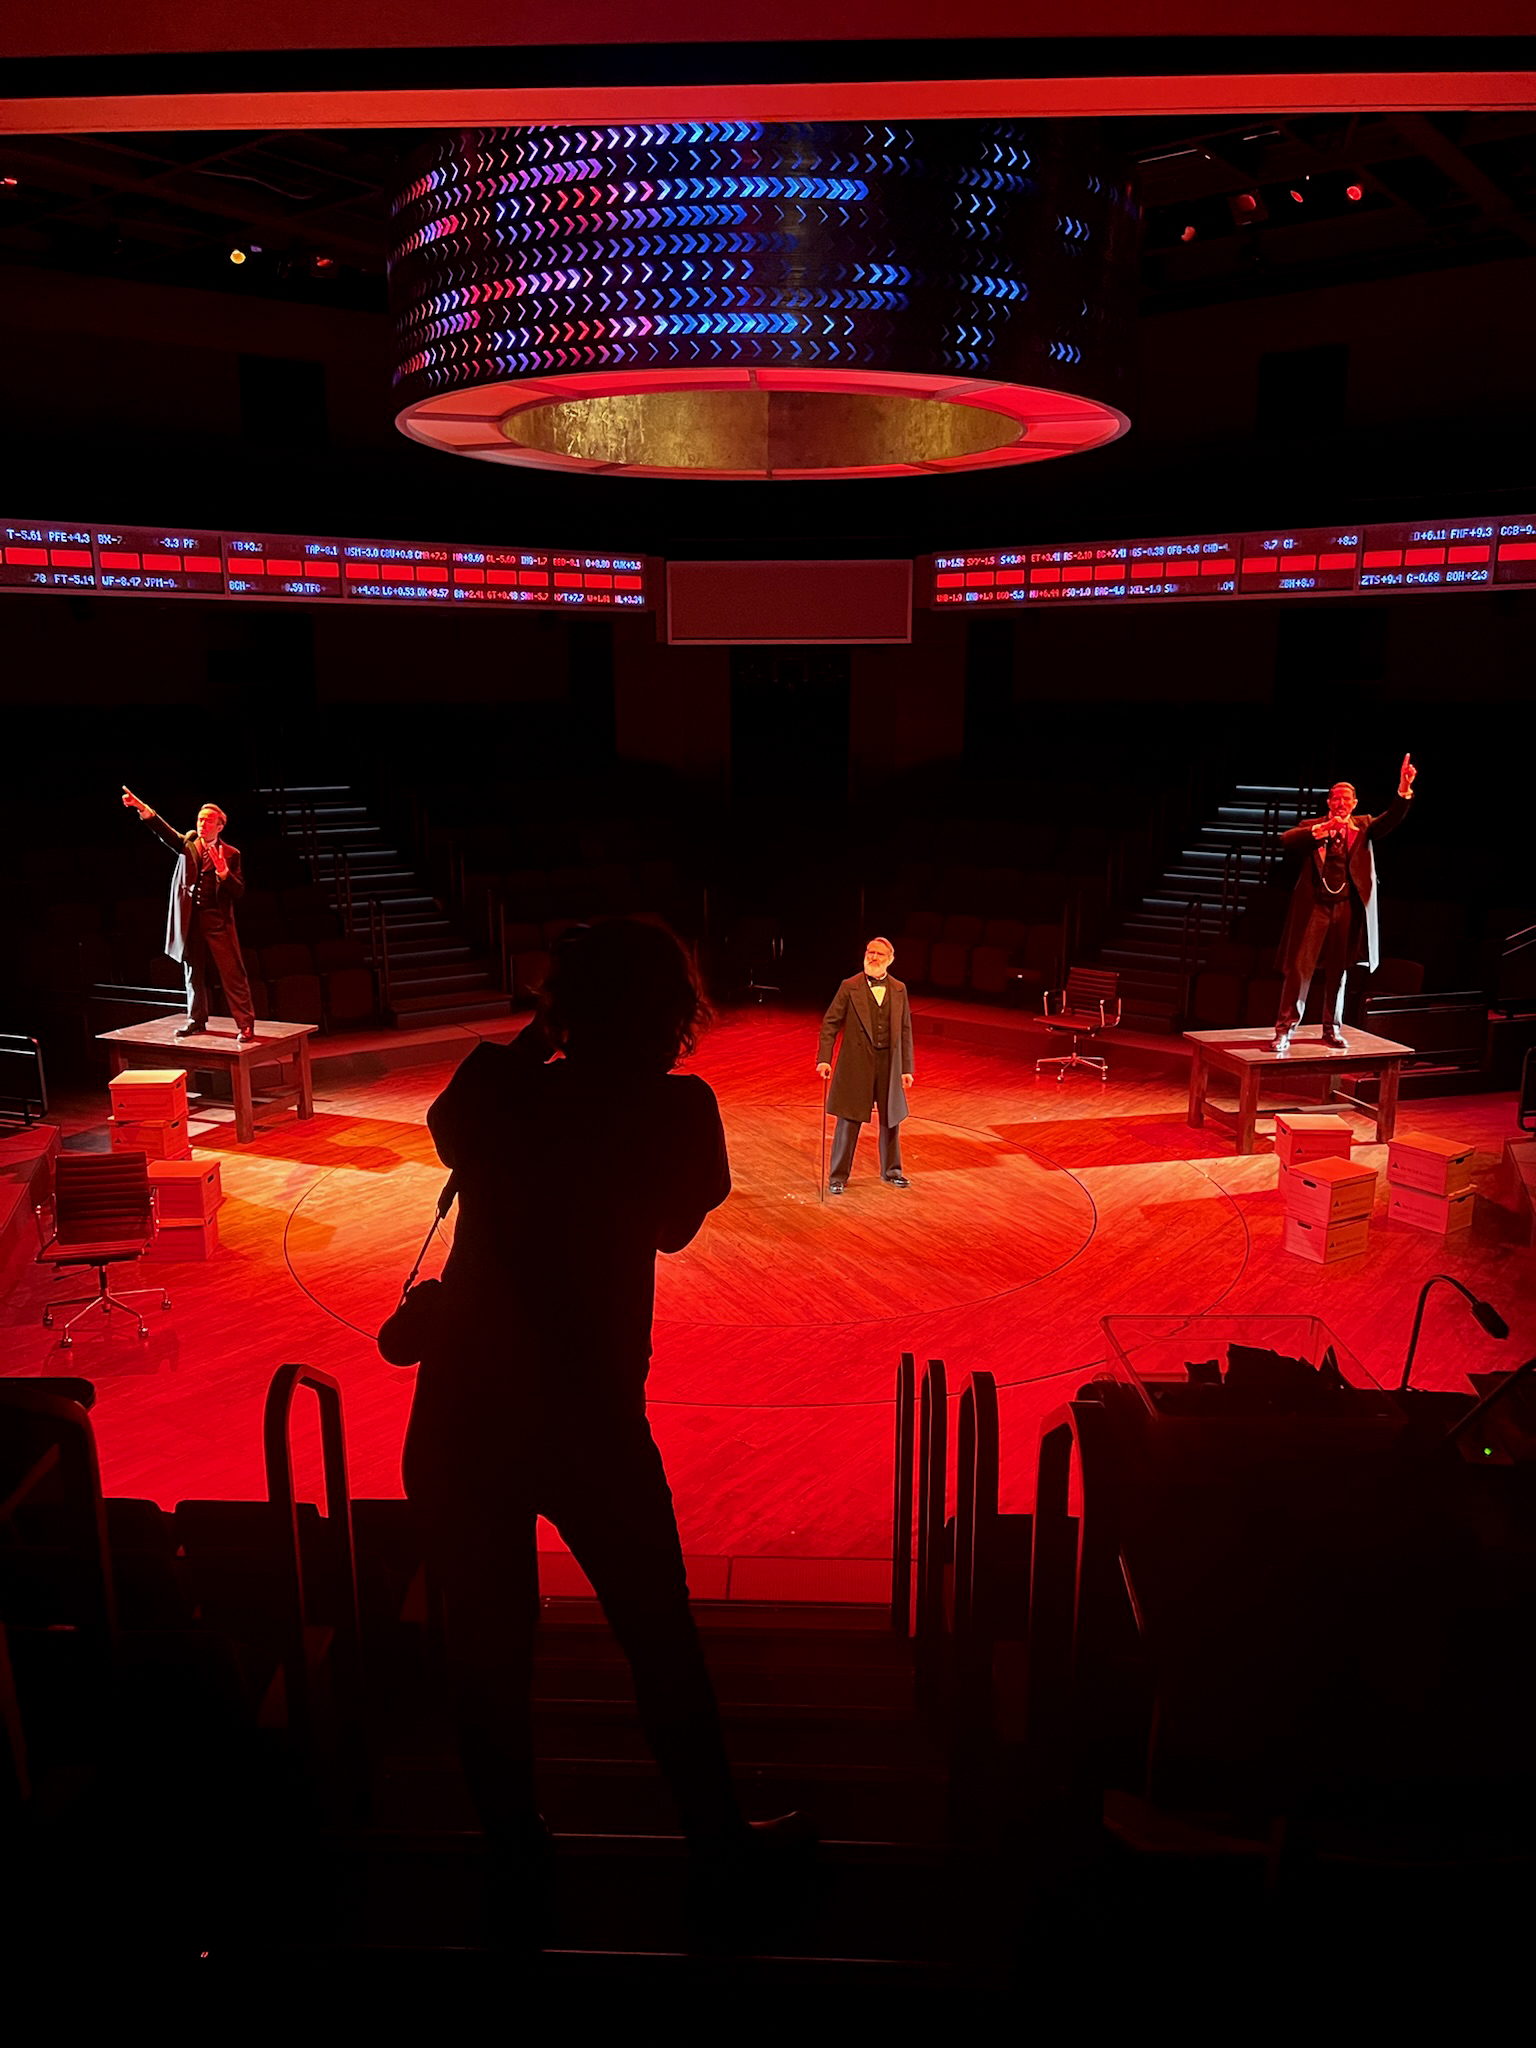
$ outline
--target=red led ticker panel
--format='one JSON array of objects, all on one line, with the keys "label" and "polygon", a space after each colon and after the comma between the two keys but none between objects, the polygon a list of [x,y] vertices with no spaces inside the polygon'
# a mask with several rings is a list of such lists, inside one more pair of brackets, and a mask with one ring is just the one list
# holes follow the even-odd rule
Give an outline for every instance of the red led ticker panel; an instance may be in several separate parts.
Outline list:
[{"label": "red led ticker panel", "polygon": [[920,584],[931,607],[1262,597],[1366,593],[1380,590],[1471,589],[1536,582],[1536,518],[1501,518],[1380,526],[1303,529],[935,555],[926,561]]},{"label": "red led ticker panel", "polygon": [[548,550],[377,542],[324,537],[117,527],[45,521],[0,521],[0,589],[214,597],[302,602],[464,603],[575,608],[650,608],[651,582],[641,556],[556,552]]}]

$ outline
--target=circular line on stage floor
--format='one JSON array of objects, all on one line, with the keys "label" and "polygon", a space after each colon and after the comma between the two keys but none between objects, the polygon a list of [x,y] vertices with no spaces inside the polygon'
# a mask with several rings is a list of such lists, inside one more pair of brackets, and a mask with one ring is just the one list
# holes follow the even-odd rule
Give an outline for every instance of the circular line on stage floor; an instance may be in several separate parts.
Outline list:
[{"label": "circular line on stage floor", "polygon": [[[289,1275],[305,1296],[332,1319],[369,1341],[398,1298],[398,1288],[416,1255],[440,1185],[440,1169],[406,1163],[383,1182],[373,1178],[366,1186],[335,1168],[324,1169],[296,1198],[284,1223],[283,1252]],[[732,1323],[657,1317],[657,1336],[715,1328],[724,1336],[748,1337],[753,1328],[781,1339],[791,1333],[812,1340],[825,1331],[882,1326],[919,1315],[958,1315],[999,1303],[1055,1278],[1083,1257],[1100,1233],[1101,1213],[1092,1191],[1072,1168],[1059,1167],[1026,1147],[1009,1145],[1009,1156],[1025,1160],[1057,1187],[1068,1182],[1084,1206],[1086,1225],[1053,1265],[1013,1276],[1006,1284],[972,1300],[924,1304],[922,1308],[840,1321]],[[649,1401],[658,1408],[770,1413],[890,1407],[889,1393],[848,1393],[829,1398],[809,1386],[800,1398],[722,1398],[702,1393],[664,1391],[679,1363],[668,1359]],[[1239,1283],[1252,1255],[1246,1220],[1230,1192],[1192,1160],[1166,1162],[1171,1168],[1194,1167],[1206,1199],[1213,1194],[1242,1232],[1242,1250],[1207,1300],[1179,1311],[1194,1316],[1211,1311]],[[999,1392],[1099,1370],[1107,1361],[1100,1350],[1073,1363],[998,1381]],[[317,1257],[335,1261],[331,1277],[350,1275],[355,1297],[337,1306],[334,1289],[313,1266]],[[344,1197],[337,1215],[324,1214],[327,1195]],[[419,1185],[414,1193],[399,1186],[402,1176]],[[427,1271],[435,1271],[440,1262],[429,1249]],[[867,1385],[868,1365],[853,1367]],[[808,1356],[809,1379],[821,1378]]]}]

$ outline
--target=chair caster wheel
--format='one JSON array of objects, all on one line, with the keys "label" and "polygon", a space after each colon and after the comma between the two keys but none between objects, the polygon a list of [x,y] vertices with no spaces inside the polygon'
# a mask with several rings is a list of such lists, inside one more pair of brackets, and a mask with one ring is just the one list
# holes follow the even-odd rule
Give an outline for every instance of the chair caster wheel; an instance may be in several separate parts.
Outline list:
[{"label": "chair caster wheel", "polygon": [[147,1342],[149,1333],[147,1326],[141,1323],[138,1330],[138,1336],[141,1342]]},{"label": "chair caster wheel", "polygon": [[169,1295],[163,1295],[161,1307],[163,1311],[169,1311],[172,1305]]},{"label": "chair caster wheel", "polygon": [[73,1344],[73,1340],[70,1333],[66,1332],[60,1337],[59,1344],[59,1348],[72,1348]]},{"label": "chair caster wheel", "polygon": [[51,1329],[53,1326],[53,1320],[51,1312],[45,1312],[42,1320],[42,1324],[45,1329]]}]

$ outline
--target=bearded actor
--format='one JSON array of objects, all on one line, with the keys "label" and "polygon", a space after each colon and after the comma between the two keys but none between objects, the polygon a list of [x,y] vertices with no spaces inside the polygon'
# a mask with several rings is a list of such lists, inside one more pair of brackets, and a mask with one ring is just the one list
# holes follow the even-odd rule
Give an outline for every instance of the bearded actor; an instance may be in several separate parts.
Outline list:
[{"label": "bearded actor", "polygon": [[239,850],[222,839],[225,815],[217,805],[206,804],[198,811],[195,831],[180,833],[124,785],[122,799],[177,857],[170,892],[164,953],[183,967],[187,994],[187,1018],[175,1035],[189,1037],[207,1033],[209,1017],[207,961],[212,956],[237,1025],[239,1043],[252,1043],[256,1037],[254,1011],[235,924],[235,907],[244,890]]},{"label": "bearded actor", "polygon": [[1355,787],[1343,781],[1329,791],[1327,817],[1305,821],[1280,836],[1285,852],[1304,856],[1276,961],[1284,978],[1273,1043],[1275,1053],[1287,1053],[1315,983],[1320,989],[1321,1044],[1336,1051],[1347,1049],[1341,1028],[1346,976],[1350,965],[1363,962],[1373,972],[1380,960],[1374,843],[1398,826],[1408,814],[1417,771],[1405,753],[1396,800],[1383,812],[1374,816],[1357,813]]},{"label": "bearded actor", "polygon": [[[826,1108],[838,1118],[829,1173],[828,1192],[839,1197],[845,1192],[861,1127],[873,1113],[877,1120],[880,1174],[885,1183],[905,1190],[910,1184],[902,1165],[899,1126],[909,1113],[906,1091],[913,1086],[913,1039],[906,986],[889,974],[895,951],[888,939],[878,936],[867,943],[862,971],[842,982],[822,1022],[817,1071],[830,1084]],[[835,1071],[831,1054],[841,1033]]]}]

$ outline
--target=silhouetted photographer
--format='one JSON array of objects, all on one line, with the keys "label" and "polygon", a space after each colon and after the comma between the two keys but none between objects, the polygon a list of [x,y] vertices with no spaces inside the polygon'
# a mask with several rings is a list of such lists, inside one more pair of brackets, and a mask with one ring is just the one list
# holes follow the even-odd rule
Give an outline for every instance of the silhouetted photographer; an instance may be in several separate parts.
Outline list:
[{"label": "silhouetted photographer", "polygon": [[535,1516],[551,1520],[590,1579],[632,1667],[640,1716],[693,1848],[729,1856],[756,1848],[732,1789],[715,1699],[694,1628],[670,1489],[645,1413],[657,1252],[682,1250],[731,1189],[724,1135],[715,1094],[703,1080],[670,1071],[693,1046],[707,1009],[690,959],[670,932],[621,918],[569,936],[556,951],[537,1020],[509,1045],[481,1044],[428,1111],[428,1129],[457,1186],[459,1223],[440,1285],[414,1290],[379,1337],[387,1358],[422,1358],[404,1456],[405,1488],[422,1517],[429,1557],[444,1589],[449,1656],[464,1767],[490,1839],[515,1852],[547,1840],[533,1795],[530,1691],[538,1599]]}]

